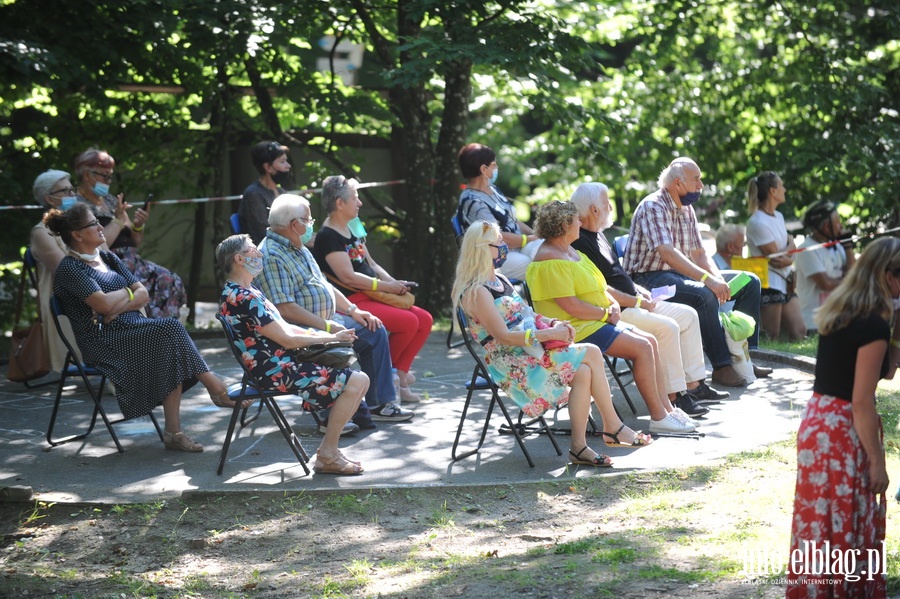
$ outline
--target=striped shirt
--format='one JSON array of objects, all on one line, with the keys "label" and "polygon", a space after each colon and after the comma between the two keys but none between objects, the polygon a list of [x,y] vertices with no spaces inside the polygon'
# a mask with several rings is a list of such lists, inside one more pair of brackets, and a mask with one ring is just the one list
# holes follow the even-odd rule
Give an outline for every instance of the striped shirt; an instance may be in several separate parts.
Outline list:
[{"label": "striped shirt", "polygon": [[663,261],[656,250],[662,245],[672,245],[690,259],[693,251],[702,247],[696,215],[692,206],[679,208],[666,189],[659,189],[642,200],[635,212],[631,224],[627,248],[623,260],[623,267],[632,275],[656,271],[673,270],[670,266]]},{"label": "striped shirt", "polygon": [[256,283],[268,299],[274,304],[293,303],[326,320],[333,320],[335,313],[335,300],[334,289],[322,273],[311,252],[305,247],[295,248],[288,239],[269,229],[259,246],[264,262],[263,270],[256,279]]}]

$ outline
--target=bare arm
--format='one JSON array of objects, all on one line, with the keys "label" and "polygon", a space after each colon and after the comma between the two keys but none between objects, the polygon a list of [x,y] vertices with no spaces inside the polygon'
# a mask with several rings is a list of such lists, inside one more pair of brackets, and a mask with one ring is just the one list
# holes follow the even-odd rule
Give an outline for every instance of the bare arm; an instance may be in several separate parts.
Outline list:
[{"label": "bare arm", "polygon": [[338,341],[353,341],[356,337],[354,331],[346,329],[333,333],[318,332],[314,333],[308,333],[302,332],[281,320],[276,319],[258,330],[260,334],[287,349],[295,349],[318,343],[322,343]]},{"label": "bare arm", "polygon": [[[769,259],[769,264],[776,268],[781,268],[789,266],[793,263],[793,258],[790,254]],[[779,252],[775,242],[766,243],[766,244],[759,245],[758,248],[763,256],[767,256],[771,254]],[[789,237],[789,242],[786,249],[788,250],[792,249],[792,238]]]},{"label": "bare arm", "polygon": [[[713,292],[720,302],[724,302],[730,299],[730,290],[715,265],[701,247],[692,251],[693,262],[679,250],[670,244],[664,244],[657,247],[657,251],[664,262],[676,271],[685,276],[696,281],[700,281]],[[708,276],[704,280],[704,274]]]},{"label": "bare arm", "polygon": [[828,291],[835,289],[840,283],[842,279],[829,277],[824,271],[810,275],[809,277],[816,285],[819,288]]},{"label": "bare arm", "polygon": [[[466,311],[474,316],[491,336],[501,344],[512,346],[525,346],[525,333],[520,330],[509,330],[504,320],[498,311],[489,292],[482,287],[476,291],[474,300],[464,301]],[[556,321],[551,328],[534,331],[534,339],[539,342],[554,340],[572,341],[572,329],[563,321]]]},{"label": "bare arm", "polygon": [[[283,318],[291,324],[313,328],[325,331],[328,327],[333,333],[346,328],[334,321],[328,321],[314,314],[298,304],[294,302],[277,303],[276,307]],[[331,323],[329,328],[329,322]]]},{"label": "bare arm", "polygon": [[[373,278],[354,271],[349,255],[342,251],[334,251],[326,255],[326,261],[339,280],[346,286],[353,289],[366,290],[373,289]],[[410,290],[406,286],[390,277],[379,265],[373,268],[377,274],[387,276],[385,280],[377,279],[377,290],[403,295]]]},{"label": "bare arm", "polygon": [[144,286],[137,281],[130,287],[131,294],[124,288],[107,293],[96,291],[86,298],[85,302],[98,314],[102,315],[107,322],[111,321],[124,312],[138,310],[144,307],[149,301],[149,294]]},{"label": "bare arm", "polygon": [[879,377],[879,373],[887,347],[884,341],[874,341],[860,348],[857,353],[852,402],[853,426],[866,453],[869,461],[869,491],[876,494],[883,494],[887,489],[889,481],[885,465],[885,456],[879,433],[879,419],[876,409],[874,397]]}]

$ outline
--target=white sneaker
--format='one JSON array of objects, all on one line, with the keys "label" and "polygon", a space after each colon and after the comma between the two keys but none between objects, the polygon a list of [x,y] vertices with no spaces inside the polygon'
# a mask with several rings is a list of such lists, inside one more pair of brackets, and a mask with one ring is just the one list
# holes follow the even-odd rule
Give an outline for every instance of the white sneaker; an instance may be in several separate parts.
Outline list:
[{"label": "white sneaker", "polygon": [[657,421],[651,421],[649,428],[651,432],[662,433],[687,433],[695,431],[695,426],[688,422],[682,422],[678,416],[673,412],[668,414],[664,419]]},{"label": "white sneaker", "polygon": [[380,422],[398,422],[410,420],[414,415],[413,411],[404,409],[394,402],[392,402],[371,410],[372,420]]}]

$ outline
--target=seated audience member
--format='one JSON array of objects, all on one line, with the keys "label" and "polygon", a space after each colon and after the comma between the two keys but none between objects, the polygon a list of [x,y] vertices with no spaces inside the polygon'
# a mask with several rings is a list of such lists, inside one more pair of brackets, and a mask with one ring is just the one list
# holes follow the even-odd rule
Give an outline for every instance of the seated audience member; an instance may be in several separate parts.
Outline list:
[{"label": "seated audience member", "polygon": [[318,448],[314,469],[317,473],[356,475],[364,472],[360,463],[347,459],[338,448],[339,439],[344,427],[356,411],[369,385],[367,374],[347,368],[334,368],[294,360],[291,351],[313,344],[338,341],[351,341],[356,338],[353,330],[345,329],[331,333],[297,327],[284,320],[277,309],[252,283],[263,267],[263,257],[246,233],[225,238],[216,248],[216,262],[228,278],[221,297],[220,312],[234,329],[237,342],[248,365],[259,379],[271,379],[271,388],[294,394],[307,394],[309,403],[317,409],[330,409],[327,430]]},{"label": "seated audience member", "polygon": [[515,207],[503,194],[495,184],[499,171],[494,151],[486,145],[471,143],[462,148],[457,156],[461,172],[467,183],[460,196],[457,214],[461,225],[464,230],[474,221],[484,221],[497,223],[506,244],[510,249],[509,255],[500,273],[509,278],[524,281],[526,269],[540,243],[533,231],[528,225],[518,220]]},{"label": "seated audience member", "polygon": [[[62,259],[66,256],[68,249],[60,236],[51,233],[42,221],[32,228],[30,239],[30,248],[36,264],[44,344],[47,349],[52,369],[58,372],[63,368],[67,351],[54,326],[50,309],[50,298],[53,293],[53,282],[56,269]],[[55,208],[65,212],[77,203],[77,198],[68,173],[57,170],[48,170],[37,177],[33,186],[34,198],[49,210]],[[109,251],[105,244],[101,248]]]},{"label": "seated audience member", "polygon": [[[640,447],[651,443],[651,438],[627,427],[619,418],[612,403],[601,352],[591,344],[572,344],[575,329],[565,321],[539,317],[548,326],[539,330],[513,330],[507,324],[521,318],[527,306],[508,280],[497,272],[508,252],[497,224],[480,221],[472,224],[465,233],[460,252],[452,294],[454,313],[459,305],[468,316],[471,332],[484,347],[486,364],[493,381],[504,390],[529,418],[539,417],[550,409],[568,406],[571,423],[570,458],[572,463],[600,467],[612,467],[612,459],[589,448],[585,437],[592,397],[602,417],[606,446]],[[552,340],[564,342],[565,346],[544,350],[541,359],[526,352],[525,348]]]},{"label": "seated audience member", "polygon": [[[667,395],[657,341],[653,336],[631,326],[619,322],[620,307],[608,293],[605,278],[588,258],[569,245],[579,237],[579,221],[575,205],[569,202],[553,201],[541,206],[536,223],[536,232],[544,240],[527,271],[527,282],[536,311],[548,317],[569,321],[574,328],[574,341],[596,345],[604,354],[632,360],[635,383],[646,404],[652,420],[649,427],[651,432],[690,432],[696,429],[684,411],[673,406]],[[699,416],[709,412],[708,408],[698,405],[689,394],[683,399],[694,415]]]},{"label": "seated audience member", "polygon": [[[743,386],[748,382],[733,368],[731,355],[725,339],[726,333],[719,318],[719,306],[732,298],[728,284],[706,253],[701,241],[697,219],[692,205],[699,199],[703,187],[699,166],[690,158],[676,158],[662,171],[658,181],[659,189],[643,199],[636,209],[631,225],[628,245],[622,264],[638,284],[651,288],[674,285],[677,293],[670,301],[687,304],[696,310],[700,319],[703,347],[713,367],[712,382],[729,388]],[[748,341],[749,347],[754,350],[758,344],[758,329],[760,302],[759,279],[754,277],[736,295],[734,308],[751,316],[758,324]],[[771,370],[753,365],[757,377],[767,376]]]},{"label": "seated audience member", "polygon": [[745,244],[746,234],[746,226],[733,223],[728,223],[720,226],[716,233],[715,240],[717,252],[713,256],[713,260],[717,268],[722,272],[732,269],[732,257],[743,257],[743,248]]},{"label": "seated audience member", "polygon": [[148,292],[115,254],[101,250],[105,241],[104,230],[90,207],[82,202],[66,211],[51,209],[44,217],[44,222],[50,231],[62,238],[69,250],[57,268],[53,290],[69,320],[85,364],[98,368],[114,384],[119,408],[126,419],[147,415],[160,404],[163,408],[165,423],[164,444],[167,449],[191,452],[202,452],[204,447],[182,433],[180,418],[181,394],[199,381],[205,386],[213,402],[219,407],[233,407],[235,403],[228,398],[226,385],[211,372],[184,327],[176,318],[147,318],[139,311],[149,300]]},{"label": "seated audience member", "polygon": [[238,213],[242,232],[248,234],[255,244],[259,244],[265,236],[269,210],[276,197],[285,193],[285,187],[291,187],[291,166],[288,160],[289,148],[274,141],[262,141],[251,148],[251,161],[261,176],[245,189],[240,200]]},{"label": "seated audience member", "polygon": [[149,218],[149,212],[141,208],[136,209],[132,219],[128,214],[131,205],[124,201],[124,195],[112,196],[109,191],[116,162],[107,152],[91,148],[76,157],[74,162],[75,170],[80,180],[77,190],[79,201],[94,207],[95,212],[104,227],[104,234],[109,248],[144,286],[148,291],[150,298],[144,309],[149,318],[180,318],[181,308],[187,304],[187,296],[183,282],[177,274],[140,256],[137,249],[143,240],[145,227]]},{"label": "seated audience member", "polygon": [[[766,171],[751,179],[748,188],[748,204],[750,215],[747,225],[746,234],[751,257],[759,257],[796,249],[793,239],[786,229],[783,215],[775,209],[785,202],[785,187],[780,177],[774,172]],[[806,336],[798,298],[788,284],[793,272],[793,257],[789,254],[768,258],[768,287],[761,290],[761,329],[770,339],[778,339],[782,333],[791,341],[798,341]]]},{"label": "seated audience member", "polygon": [[710,388],[704,381],[706,375],[698,316],[694,309],[683,304],[653,300],[649,291],[635,284],[621,266],[618,257],[603,232],[613,225],[613,216],[607,187],[600,183],[582,183],[575,191],[570,200],[576,206],[580,223],[579,237],[570,246],[583,254],[599,269],[607,283],[607,290],[621,307],[620,322],[632,325],[655,336],[659,346],[666,391],[676,406],[689,413],[690,406],[679,396],[686,391],[699,403],[726,399],[730,394]]},{"label": "seated audience member", "polygon": [[[845,246],[842,242],[827,247],[802,251],[795,255],[795,267],[797,274],[797,288],[804,325],[811,334],[818,329],[814,319],[814,312],[840,283],[855,261],[852,245]],[[803,225],[810,233],[797,249],[802,249],[823,243],[843,239],[849,235],[843,226],[835,205],[827,201],[820,201],[809,206],[803,216]]]},{"label": "seated audience member", "polygon": [[373,429],[372,418],[381,421],[406,421],[413,417],[413,412],[399,407],[396,401],[396,392],[392,382],[392,370],[388,334],[380,319],[350,302],[342,292],[334,288],[323,274],[312,254],[305,246],[313,232],[314,221],[311,217],[309,202],[301,196],[286,194],[275,199],[269,212],[269,228],[259,248],[264,258],[263,270],[257,280],[260,288],[276,307],[286,321],[297,326],[310,327],[332,333],[347,329],[355,331],[354,348],[358,354],[360,367],[372,382],[361,405],[373,409],[372,417],[367,410],[354,416],[353,422],[364,429]]},{"label": "seated audience member", "polygon": [[[313,253],[323,272],[335,278],[339,290],[354,304],[379,318],[389,333],[391,360],[398,377],[399,398],[404,402],[416,403],[421,399],[409,388],[415,379],[409,372],[415,358],[427,340],[433,326],[433,318],[425,309],[415,306],[405,309],[379,302],[362,293],[361,290],[381,291],[402,295],[411,291],[407,281],[396,280],[374,260],[366,245],[366,239],[357,237],[347,224],[357,217],[362,203],[358,197],[358,181],[338,175],[324,179],[321,192],[323,207],[328,215],[315,239]],[[396,403],[373,410],[373,418],[386,411],[403,410]]]}]

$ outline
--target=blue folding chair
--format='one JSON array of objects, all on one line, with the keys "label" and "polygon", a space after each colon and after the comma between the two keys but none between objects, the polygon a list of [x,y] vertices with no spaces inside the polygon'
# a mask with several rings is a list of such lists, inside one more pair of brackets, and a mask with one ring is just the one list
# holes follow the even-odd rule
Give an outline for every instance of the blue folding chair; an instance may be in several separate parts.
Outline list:
[{"label": "blue folding chair", "polygon": [[624,257],[626,251],[629,235],[625,234],[620,236],[615,237],[614,241],[614,245],[615,249],[617,255],[620,260]]},{"label": "blue folding chair", "polygon": [[242,230],[239,213],[234,213],[230,216],[229,220],[231,228],[233,234],[241,234]]}]

